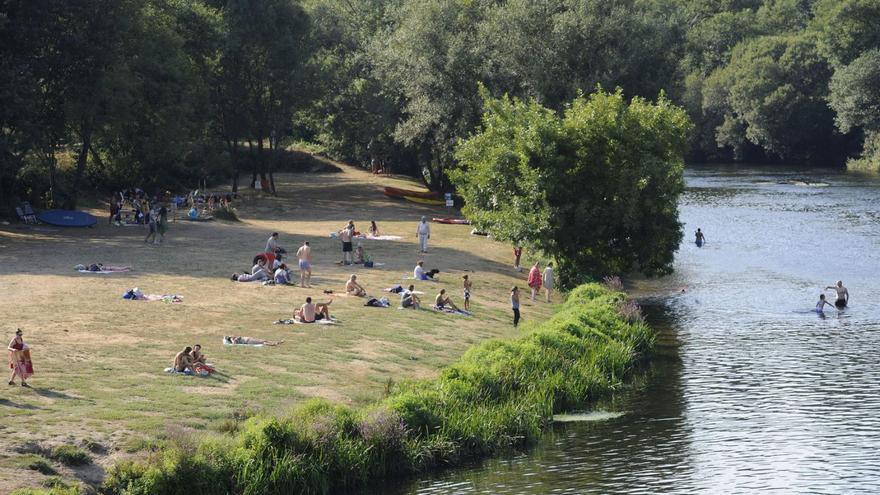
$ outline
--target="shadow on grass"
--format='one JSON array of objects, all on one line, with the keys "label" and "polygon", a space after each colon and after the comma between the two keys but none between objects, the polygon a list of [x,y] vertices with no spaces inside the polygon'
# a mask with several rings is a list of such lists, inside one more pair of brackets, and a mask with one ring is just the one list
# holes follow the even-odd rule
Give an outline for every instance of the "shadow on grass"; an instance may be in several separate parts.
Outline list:
[{"label": "shadow on grass", "polygon": [[78,399],[78,398],[65,394],[65,393],[52,390],[45,388],[32,388],[33,391],[38,395],[45,398],[56,399],[71,400]]},{"label": "shadow on grass", "polygon": [[15,409],[36,410],[42,409],[41,407],[29,404],[22,404],[11,401],[7,399],[0,398],[0,406],[10,407]]}]

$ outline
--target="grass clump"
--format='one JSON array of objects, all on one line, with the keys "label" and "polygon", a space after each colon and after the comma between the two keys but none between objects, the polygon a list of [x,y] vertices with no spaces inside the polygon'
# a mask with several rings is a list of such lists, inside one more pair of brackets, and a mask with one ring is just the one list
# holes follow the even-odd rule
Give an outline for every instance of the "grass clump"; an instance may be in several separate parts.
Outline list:
[{"label": "grass clump", "polygon": [[52,448],[49,456],[67,466],[80,466],[89,464],[92,462],[87,452],[74,445],[64,444]]},{"label": "grass clump", "polygon": [[104,487],[108,493],[145,494],[175,493],[177,486],[188,486],[188,493],[328,493],[366,485],[373,481],[454,465],[533,442],[558,412],[586,406],[593,400],[623,387],[637,361],[653,348],[655,334],[644,324],[637,307],[628,306],[624,294],[599,284],[588,284],[573,290],[559,313],[516,340],[489,340],[468,350],[457,363],[445,369],[437,379],[397,383],[386,398],[366,408],[355,409],[315,399],[305,403],[288,416],[277,418],[251,417],[242,422],[232,435],[214,435],[191,442],[176,440],[144,463],[123,463],[112,469]]}]

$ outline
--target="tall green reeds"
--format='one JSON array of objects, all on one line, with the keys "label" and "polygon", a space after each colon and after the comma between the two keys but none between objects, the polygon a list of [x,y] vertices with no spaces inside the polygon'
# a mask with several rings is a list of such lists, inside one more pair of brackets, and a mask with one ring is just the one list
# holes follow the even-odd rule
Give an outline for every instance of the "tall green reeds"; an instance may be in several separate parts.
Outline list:
[{"label": "tall green reeds", "polygon": [[655,334],[645,325],[636,306],[626,302],[623,294],[594,283],[572,290],[560,312],[516,340],[491,340],[471,348],[457,363],[444,370],[438,379],[403,382],[385,399],[365,409],[353,409],[318,400],[308,401],[287,418],[250,418],[235,434],[200,439],[189,443],[181,441],[157,453],[145,462],[120,464],[111,470],[103,491],[122,494],[323,493],[464,462],[535,441],[555,413],[587,406],[591,401],[623,386],[637,360],[652,348]]}]

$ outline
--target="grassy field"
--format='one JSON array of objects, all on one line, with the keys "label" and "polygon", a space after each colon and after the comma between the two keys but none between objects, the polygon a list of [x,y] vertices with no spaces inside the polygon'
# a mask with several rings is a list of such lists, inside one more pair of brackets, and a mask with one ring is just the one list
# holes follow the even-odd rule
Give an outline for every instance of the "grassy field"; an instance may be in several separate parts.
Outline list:
[{"label": "grassy field", "polygon": [[[32,351],[36,373],[29,381],[33,388],[6,387],[0,403],[5,420],[0,428],[0,493],[21,486],[37,486],[46,480],[44,464],[64,477],[92,483],[99,481],[109,463],[138,453],[177,431],[221,429],[231,421],[258,412],[283,413],[305,398],[319,397],[350,404],[362,404],[382,396],[390,380],[432,376],[479,340],[520,335],[511,325],[507,296],[511,284],[525,286],[524,275],[511,270],[511,247],[469,233],[470,227],[433,224],[430,253],[419,256],[414,232],[419,216],[448,216],[448,211],[388,199],[381,193],[381,186],[416,187],[412,181],[379,177],[343,165],[341,173],[284,175],[277,178],[279,195],[246,198],[236,206],[242,222],[173,223],[164,246],[144,245],[142,227],[110,227],[102,210],[94,213],[103,220],[93,229],[12,226],[0,227],[0,315],[8,341],[18,326]],[[362,298],[336,297],[331,307],[339,322],[336,326],[272,325],[273,320],[289,317],[308,295],[324,301],[323,288],[341,292],[348,276],[354,272],[372,295],[382,295],[382,288],[401,283],[419,258],[441,270],[440,282],[415,284],[427,300],[443,287],[461,303],[461,275],[468,272],[474,281],[471,317],[364,307]],[[279,244],[293,251],[305,240],[310,240],[315,254],[313,289],[230,282],[230,273],[248,268],[272,231],[281,233]],[[351,218],[363,232],[374,219],[384,234],[403,235],[402,241],[363,241],[368,254],[385,266],[372,269],[339,266],[341,244],[328,236]],[[177,351],[197,342],[220,371],[210,378],[171,376],[163,373]],[[92,262],[134,266],[133,273],[101,276],[77,274],[74,264]],[[183,304],[122,300],[121,295],[134,286],[148,293],[180,293]],[[65,444],[81,446],[94,462],[83,466],[66,466],[51,450]],[[222,335],[243,335],[286,342],[279,347],[223,347]],[[554,305],[523,300],[523,321],[541,321],[554,312]]]}]

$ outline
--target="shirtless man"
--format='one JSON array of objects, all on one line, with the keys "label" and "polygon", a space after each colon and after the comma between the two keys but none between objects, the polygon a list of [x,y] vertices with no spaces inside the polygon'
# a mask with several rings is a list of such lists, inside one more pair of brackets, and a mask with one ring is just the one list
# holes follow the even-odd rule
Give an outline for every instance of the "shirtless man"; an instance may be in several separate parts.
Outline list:
[{"label": "shirtless man", "polygon": [[842,281],[837,281],[836,286],[827,286],[825,290],[831,289],[835,290],[837,294],[837,299],[834,304],[838,309],[842,309],[846,307],[848,303],[849,296],[847,288],[843,286]]},{"label": "shirtless man", "polygon": [[347,281],[345,289],[346,289],[346,294],[361,297],[368,295],[365,290],[357,281],[357,275],[352,274],[349,280]]},{"label": "shirtless man", "polygon": [[311,249],[308,241],[305,241],[303,245],[298,250],[296,254],[299,260],[300,278],[300,284],[302,288],[310,287],[311,267]]},{"label": "shirtless man", "polygon": [[350,221],[346,227],[339,231],[339,238],[342,242],[343,260],[343,265],[349,265],[353,263],[352,254],[353,249],[352,240],[354,233],[354,225],[352,221]]},{"label": "shirtless man", "polygon": [[176,354],[173,365],[174,370],[178,372],[184,372],[189,371],[190,373],[194,373],[192,358],[190,354],[193,349],[187,345],[184,350]]},{"label": "shirtless man", "polygon": [[320,303],[314,304],[311,297],[307,297],[305,303],[298,309],[294,313],[294,319],[304,323],[313,323],[318,320],[330,320],[329,306],[332,301],[332,299],[326,303]]},{"label": "shirtless man", "polygon": [[698,228],[695,233],[695,243],[698,247],[702,247],[702,246],[706,241],[706,239],[700,228]]},{"label": "shirtless man", "polygon": [[442,310],[448,307],[456,311],[459,311],[459,308],[452,302],[450,298],[446,293],[445,289],[441,289],[439,293],[435,299],[435,305],[437,309]]}]

